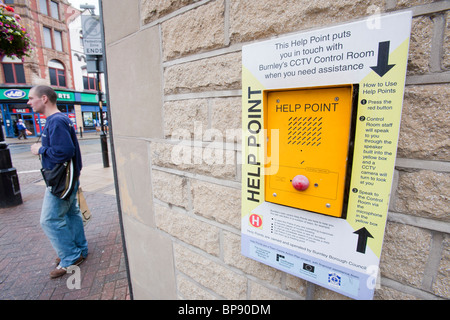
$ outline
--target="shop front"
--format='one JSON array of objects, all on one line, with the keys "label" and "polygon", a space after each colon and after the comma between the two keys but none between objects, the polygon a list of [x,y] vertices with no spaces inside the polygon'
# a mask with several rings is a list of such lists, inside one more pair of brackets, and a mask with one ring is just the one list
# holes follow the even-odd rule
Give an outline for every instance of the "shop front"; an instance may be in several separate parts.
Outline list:
[{"label": "shop front", "polygon": [[[11,138],[18,137],[17,123],[19,119],[22,119],[27,128],[31,133],[31,137],[41,136],[40,135],[45,125],[46,120],[45,116],[34,112],[32,108],[27,105],[28,95],[30,88],[0,88],[0,102],[1,118],[4,128],[6,137]],[[60,111],[68,116],[71,120],[77,133],[81,127],[83,131],[95,131],[100,120],[100,112],[97,100],[97,95],[94,93],[87,93],[55,90],[58,96],[57,104]],[[106,107],[103,107],[104,118],[106,116]]]}]

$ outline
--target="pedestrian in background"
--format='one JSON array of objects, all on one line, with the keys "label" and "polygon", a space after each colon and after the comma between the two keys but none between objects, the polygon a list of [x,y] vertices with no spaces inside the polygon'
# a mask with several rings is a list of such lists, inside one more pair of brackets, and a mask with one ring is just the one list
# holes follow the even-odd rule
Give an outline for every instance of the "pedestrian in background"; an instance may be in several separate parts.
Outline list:
[{"label": "pedestrian in background", "polygon": [[76,197],[79,184],[78,180],[82,166],[81,152],[73,125],[69,118],[59,111],[57,107],[57,96],[54,90],[47,86],[36,86],[29,91],[29,100],[27,104],[31,106],[35,112],[45,115],[47,120],[42,135],[42,143],[36,143],[31,146],[31,153],[41,156],[42,167],[47,170],[53,169],[56,164],[62,163],[72,160],[74,164],[74,177],[77,181],[70,197],[66,200],[61,199],[51,193],[49,188],[46,189],[43,202],[40,221],[42,228],[49,239],[58,256],[56,269],[50,272],[50,278],[57,278],[67,273],[67,268],[73,265],[79,265],[88,256],[88,246],[84,231],[83,223]]},{"label": "pedestrian in background", "polygon": [[19,132],[19,134],[18,139],[20,140],[23,135],[24,139],[28,139],[26,133],[27,128],[26,127],[24,124],[22,119],[19,119],[17,124],[17,128]]}]

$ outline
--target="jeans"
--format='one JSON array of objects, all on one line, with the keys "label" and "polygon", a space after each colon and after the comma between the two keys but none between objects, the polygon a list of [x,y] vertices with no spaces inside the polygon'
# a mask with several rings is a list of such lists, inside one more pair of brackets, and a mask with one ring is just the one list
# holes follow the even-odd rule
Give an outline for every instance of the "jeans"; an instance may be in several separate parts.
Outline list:
[{"label": "jeans", "polygon": [[47,187],[45,192],[41,214],[40,221],[41,226],[51,243],[61,261],[60,266],[65,268],[71,266],[80,256],[87,257],[88,251],[88,246],[84,231],[83,223],[77,199],[77,193],[79,182],[78,180],[73,191],[68,200],[62,200],[52,194]]}]

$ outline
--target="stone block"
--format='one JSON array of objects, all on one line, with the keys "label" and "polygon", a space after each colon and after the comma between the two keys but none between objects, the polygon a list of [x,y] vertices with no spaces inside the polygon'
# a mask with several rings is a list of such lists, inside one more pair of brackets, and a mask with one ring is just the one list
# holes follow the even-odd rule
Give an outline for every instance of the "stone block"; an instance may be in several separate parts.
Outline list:
[{"label": "stone block", "polygon": [[[151,210],[153,203],[152,191],[150,181],[150,172],[147,142],[140,140],[116,138],[115,139],[117,172],[120,196],[122,213],[132,217],[140,222],[150,226],[154,226],[154,218]],[[142,210],[143,207],[147,210]]]},{"label": "stone block", "polygon": [[177,144],[165,143],[152,143],[151,149],[153,165],[190,172],[191,173],[206,175],[230,180],[234,180],[236,176],[236,152],[233,150],[225,150],[222,148],[214,148],[214,145],[204,147],[193,147],[190,142],[186,143],[180,140]]},{"label": "stone block", "polygon": [[157,227],[174,237],[194,246],[212,255],[219,256],[219,252],[220,248],[219,243],[219,229],[216,227],[194,218],[185,213],[178,212],[157,204],[155,204],[155,218]]},{"label": "stone block", "polygon": [[346,296],[340,294],[334,291],[328,289],[324,287],[315,285],[314,290],[314,300],[352,300],[352,299]]},{"label": "stone block", "polygon": [[252,281],[250,284],[251,289],[250,292],[250,300],[290,300],[289,298],[274,290],[272,290],[262,285]]},{"label": "stone block", "polygon": [[446,299],[450,299],[450,235],[445,235],[442,247],[442,254],[434,284],[432,289],[435,294]]},{"label": "stone block", "polygon": [[431,234],[426,230],[411,226],[394,223],[388,223],[386,228],[380,263],[380,271],[383,277],[385,277],[420,288],[424,277],[425,269],[430,252],[431,246]]},{"label": "stone block", "polygon": [[142,300],[176,299],[176,289],[174,265],[171,240],[155,229],[146,226],[131,217],[124,216],[124,226],[131,277],[133,288],[138,288],[138,290],[133,290],[135,300]]},{"label": "stone block", "polygon": [[191,100],[171,101],[164,103],[164,133],[166,137],[173,137],[176,139],[180,138],[190,140],[194,135],[195,126],[200,126],[206,129],[208,126],[208,104],[207,99],[193,99]]},{"label": "stone block", "polygon": [[211,101],[211,128],[217,130],[222,133],[225,141],[231,142],[236,141],[239,143],[241,142],[242,130],[242,102],[240,97],[234,97],[230,98],[218,98]]},{"label": "stone block", "polygon": [[434,219],[446,221],[450,221],[449,211],[450,195],[450,174],[425,170],[410,172],[400,172],[396,198],[394,210],[398,212]]},{"label": "stone block", "polygon": [[177,279],[178,290],[184,299],[189,300],[217,300],[217,297],[197,284],[187,279],[183,275],[178,274]]},{"label": "stone block", "polygon": [[152,170],[152,183],[153,187],[154,197],[162,201],[176,206],[181,207],[188,209],[188,195],[187,182],[186,178],[157,170]]},{"label": "stone block", "polygon": [[224,262],[245,272],[272,285],[281,286],[281,280],[283,272],[271,267],[246,257],[241,254],[241,237],[235,234],[228,232],[224,231],[223,253],[224,257]]},{"label": "stone block", "polygon": [[217,48],[224,46],[225,39],[224,24],[224,1],[213,1],[204,5],[177,16],[162,23],[163,53],[163,57],[164,61],[178,58],[183,56]]},{"label": "stone block", "polygon": [[445,24],[444,39],[443,47],[442,60],[442,68],[445,70],[450,70],[450,14],[447,13],[446,18]]},{"label": "stone block", "polygon": [[414,159],[435,160],[442,160],[447,161],[450,157],[450,125],[450,114],[446,108],[446,101],[450,100],[450,89],[448,84],[440,85],[407,86],[405,92],[400,132],[398,148],[398,157]]},{"label": "stone block", "polygon": [[158,27],[153,27],[138,32],[118,43],[107,48],[107,59],[117,63],[108,63],[108,79],[109,93],[111,102],[108,108],[112,115],[112,123],[115,135],[120,135],[149,138],[159,138],[163,136],[162,119],[162,88],[159,39]]},{"label": "stone block", "polygon": [[157,1],[151,0],[141,0],[141,19],[143,24],[147,24],[153,21],[163,17],[175,11],[193,3],[200,1],[201,0],[161,0]]},{"label": "stone block", "polygon": [[174,243],[175,255],[174,253],[176,267],[178,271],[183,273],[197,282],[205,288],[212,290],[221,296],[227,299],[242,300],[247,298],[247,279],[243,276],[232,271],[219,263],[194,252],[183,246]]},{"label": "stone block", "polygon": [[198,180],[191,180],[191,188],[194,213],[202,216],[208,219],[211,219],[220,223],[229,225],[240,230],[241,214],[240,210],[241,206],[241,190],[223,186]]},{"label": "stone block", "polygon": [[[130,0],[126,1],[118,0],[110,0],[108,5],[103,5],[103,15],[105,34],[105,41],[107,45],[124,37],[138,31],[140,26],[139,11],[139,0]],[[133,47],[133,51],[137,48]],[[120,16],[120,19],[116,18]]]},{"label": "stone block", "polygon": [[286,289],[296,292],[298,294],[303,297],[306,297],[307,289],[307,281],[289,274],[286,274],[286,282],[285,280],[286,285]]},{"label": "stone block", "polygon": [[427,16],[421,16],[413,19],[412,24],[408,60],[407,74],[411,75],[427,73],[430,69],[430,58],[433,35],[433,21]]},{"label": "stone block", "polygon": [[332,6],[328,0],[309,1],[281,0],[274,1],[270,0],[252,1],[231,0],[230,11],[230,39],[232,43],[237,43],[266,38],[291,32],[343,22],[373,14],[375,9],[380,8],[384,8],[384,1],[342,0],[333,1]]},{"label": "stone block", "polygon": [[418,300],[420,299],[412,295],[404,293],[388,287],[382,286],[381,287],[381,288],[375,290],[374,299],[375,300]]},{"label": "stone block", "polygon": [[217,56],[207,59],[203,59],[167,67],[164,72],[164,94],[178,94],[196,92],[223,90],[235,90],[241,88],[241,52]]}]

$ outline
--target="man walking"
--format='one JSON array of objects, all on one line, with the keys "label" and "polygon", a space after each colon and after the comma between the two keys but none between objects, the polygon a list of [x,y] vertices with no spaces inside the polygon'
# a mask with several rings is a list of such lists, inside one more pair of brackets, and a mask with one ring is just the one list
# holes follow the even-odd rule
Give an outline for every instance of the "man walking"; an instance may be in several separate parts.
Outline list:
[{"label": "man walking", "polygon": [[63,200],[52,194],[48,187],[45,192],[41,214],[40,223],[45,233],[49,239],[58,256],[57,260],[58,266],[50,274],[50,278],[57,278],[67,273],[67,268],[72,265],[79,265],[88,255],[88,246],[84,231],[83,222],[76,198],[77,191],[79,184],[78,180],[82,166],[81,153],[73,125],[69,118],[59,111],[57,107],[57,96],[54,90],[47,86],[36,86],[29,91],[29,100],[27,104],[31,106],[35,112],[45,115],[47,120],[42,135],[42,143],[36,143],[31,146],[31,153],[41,156],[42,167],[47,170],[53,169],[56,164],[63,163],[72,159],[74,166],[75,187],[68,199]]},{"label": "man walking", "polygon": [[19,119],[17,124],[17,128],[19,132],[19,133],[18,139],[20,140],[22,136],[25,139],[27,139],[26,131],[27,129],[25,125],[24,124],[22,119]]}]

